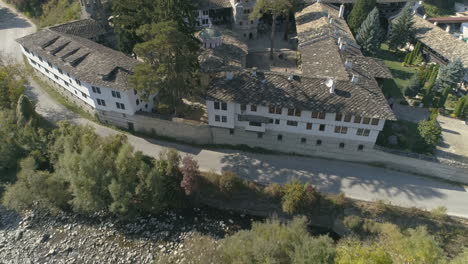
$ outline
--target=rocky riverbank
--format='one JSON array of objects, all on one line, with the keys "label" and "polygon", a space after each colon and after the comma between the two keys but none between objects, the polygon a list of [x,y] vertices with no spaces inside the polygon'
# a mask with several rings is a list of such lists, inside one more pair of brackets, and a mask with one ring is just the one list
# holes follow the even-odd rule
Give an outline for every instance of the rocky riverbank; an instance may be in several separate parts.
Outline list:
[{"label": "rocky riverbank", "polygon": [[250,227],[252,217],[206,208],[199,208],[188,210],[168,211],[157,217],[148,217],[135,219],[131,221],[124,221],[100,215],[95,215],[91,217],[84,217],[63,213],[54,216],[36,212],[30,211],[21,216],[0,206],[0,263],[36,264],[41,263],[151,263],[161,254],[169,254],[176,255],[182,252],[184,239],[197,232],[216,238],[221,238],[228,234]]}]

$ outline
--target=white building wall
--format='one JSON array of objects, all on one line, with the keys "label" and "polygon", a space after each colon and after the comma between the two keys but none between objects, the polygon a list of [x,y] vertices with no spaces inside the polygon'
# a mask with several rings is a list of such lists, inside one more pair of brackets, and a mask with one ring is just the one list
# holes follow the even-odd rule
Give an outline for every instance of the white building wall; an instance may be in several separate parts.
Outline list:
[{"label": "white building wall", "polygon": [[[137,107],[136,103],[136,99],[140,100],[133,90],[129,91],[119,90],[101,86],[93,85],[99,88],[100,93],[93,93],[92,84],[87,83],[82,80],[78,80],[68,73],[62,70],[60,74],[59,68],[53,64],[49,65],[45,58],[39,59],[38,55],[32,52],[28,52],[21,46],[24,55],[28,58],[30,65],[63,88],[73,94],[82,101],[94,109],[107,111],[111,111],[124,114],[133,115],[137,110],[146,111],[151,111],[154,106],[154,96],[151,96],[149,102],[141,102]],[[119,92],[121,98],[113,97],[112,95],[112,91]],[[125,109],[119,109],[116,104],[117,102],[124,104]],[[106,106],[99,105],[97,99],[104,100]],[[147,103],[149,107],[145,107]]]},{"label": "white building wall", "polygon": [[[209,124],[210,126],[230,128],[242,128],[248,131],[261,132],[270,131],[291,133],[315,136],[323,136],[341,139],[361,141],[375,143],[378,135],[383,128],[385,120],[379,120],[378,125],[367,124],[363,124],[363,116],[360,123],[354,123],[356,116],[352,116],[350,122],[344,122],[345,113],[343,113],[342,121],[335,121],[336,113],[326,113],[325,119],[316,119],[311,117],[312,111],[301,111],[301,116],[288,116],[288,108],[282,108],[282,114],[275,114],[269,113],[269,107],[265,106],[257,106],[257,111],[251,111],[251,105],[246,105],[246,110],[241,110],[241,105],[236,103],[228,103],[228,111],[215,110],[213,101],[207,100],[207,107]],[[264,117],[273,119],[273,123],[262,123],[262,127],[250,126],[248,121],[238,121],[238,115],[250,115]],[[224,115],[228,117],[227,123],[215,122],[214,115]],[[347,127],[347,134],[335,133],[335,126]],[[369,129],[369,136],[357,135],[358,129]],[[299,122],[297,126],[293,126],[287,125],[287,120]],[[307,130],[307,124],[312,122],[312,130]],[[325,126],[324,131],[320,131],[320,124]],[[278,118],[279,124],[275,123]]]}]

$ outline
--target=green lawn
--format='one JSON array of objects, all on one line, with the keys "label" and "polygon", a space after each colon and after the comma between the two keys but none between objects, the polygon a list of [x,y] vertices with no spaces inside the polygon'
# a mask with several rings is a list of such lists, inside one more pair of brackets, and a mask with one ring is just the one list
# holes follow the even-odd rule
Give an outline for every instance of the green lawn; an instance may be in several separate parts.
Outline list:
[{"label": "green lawn", "polygon": [[417,71],[419,67],[405,67],[401,64],[403,63],[405,54],[397,52],[390,51],[387,44],[382,44],[379,53],[375,56],[385,61],[386,66],[390,69],[394,79],[390,80],[385,80],[383,90],[386,96],[403,98],[402,89],[408,84],[410,79]]}]

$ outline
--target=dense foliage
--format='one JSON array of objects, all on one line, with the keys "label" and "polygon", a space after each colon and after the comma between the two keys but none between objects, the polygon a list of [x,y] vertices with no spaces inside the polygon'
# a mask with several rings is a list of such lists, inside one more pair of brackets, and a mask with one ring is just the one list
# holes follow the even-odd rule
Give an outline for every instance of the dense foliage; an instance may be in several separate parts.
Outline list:
[{"label": "dense foliage", "polygon": [[425,120],[421,121],[418,125],[418,129],[419,133],[424,141],[427,145],[435,147],[438,143],[441,138],[441,135],[442,129],[438,123],[436,119],[431,119],[429,120]]},{"label": "dense foliage", "polygon": [[366,19],[368,15],[376,6],[376,0],[357,0],[353,7],[348,19],[348,23],[351,30],[356,33],[365,19]]},{"label": "dense foliage", "polygon": [[80,12],[81,10],[79,1],[73,0],[9,0],[8,2],[12,3],[16,8],[30,18],[37,19],[40,27],[44,27],[67,22],[80,18]]},{"label": "dense foliage", "polygon": [[367,17],[362,23],[357,32],[356,39],[358,43],[366,53],[371,54],[376,54],[380,47],[382,41],[383,35],[383,31],[381,27],[378,8],[374,8]]},{"label": "dense foliage", "polygon": [[414,29],[414,23],[412,10],[411,6],[407,4],[403,9],[397,18],[393,20],[390,26],[390,36],[388,40],[390,49],[395,50],[402,47],[406,45],[406,43],[410,41],[412,37]]}]

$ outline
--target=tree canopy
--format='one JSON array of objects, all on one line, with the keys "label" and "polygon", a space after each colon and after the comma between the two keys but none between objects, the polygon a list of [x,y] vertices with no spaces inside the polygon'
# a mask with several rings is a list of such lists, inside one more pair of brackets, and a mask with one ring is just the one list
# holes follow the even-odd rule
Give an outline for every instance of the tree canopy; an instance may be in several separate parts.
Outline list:
[{"label": "tree canopy", "polygon": [[412,9],[410,5],[406,3],[406,5],[398,16],[398,17],[393,20],[390,27],[389,47],[394,50],[398,48],[403,47],[406,43],[410,41],[413,35],[414,29],[414,21]]},{"label": "tree canopy", "polygon": [[357,32],[356,39],[359,45],[363,48],[366,53],[371,54],[375,54],[379,50],[383,35],[383,31],[380,24],[379,12],[377,8],[374,8],[368,15],[366,19],[362,23]]},{"label": "tree canopy", "polygon": [[355,3],[351,12],[348,19],[348,24],[351,30],[355,33],[357,32],[363,22],[368,16],[368,15],[376,6],[376,0],[357,0]]}]

